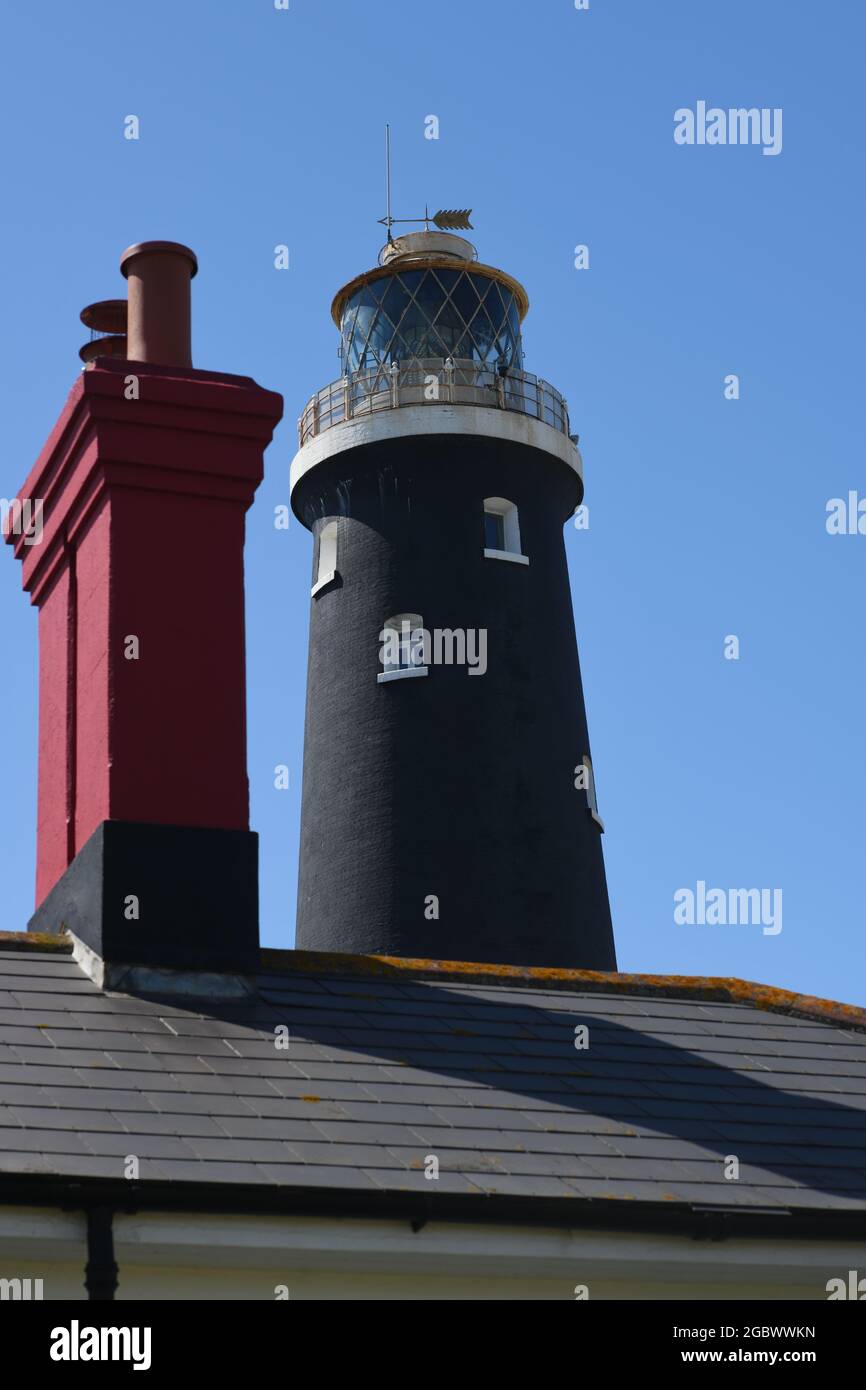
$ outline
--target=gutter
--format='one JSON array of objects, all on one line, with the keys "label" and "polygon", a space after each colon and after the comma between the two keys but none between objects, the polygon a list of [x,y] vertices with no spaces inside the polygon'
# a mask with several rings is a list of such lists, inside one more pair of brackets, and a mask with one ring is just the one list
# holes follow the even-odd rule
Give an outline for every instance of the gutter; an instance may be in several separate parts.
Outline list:
[{"label": "gutter", "polygon": [[152,1211],[187,1213],[368,1217],[406,1223],[418,1232],[433,1221],[535,1226],[571,1229],[658,1233],[712,1241],[742,1238],[800,1239],[850,1241],[866,1239],[866,1207],[806,1210],[787,1208],[746,1208],[618,1199],[541,1197],[488,1194],[437,1194],[318,1188],[299,1188],[202,1182],[136,1182],[119,1179],[71,1179],[51,1175],[5,1176],[0,1196],[0,1206],[51,1206],[69,1210],[85,1210],[88,1220],[88,1261],[86,1285],[92,1299],[112,1298],[119,1278],[112,1243],[112,1213]]}]

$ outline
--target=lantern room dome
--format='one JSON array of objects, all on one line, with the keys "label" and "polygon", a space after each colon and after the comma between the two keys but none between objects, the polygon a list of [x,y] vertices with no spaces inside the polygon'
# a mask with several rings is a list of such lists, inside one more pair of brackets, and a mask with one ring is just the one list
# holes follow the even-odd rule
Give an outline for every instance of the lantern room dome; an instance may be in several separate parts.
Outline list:
[{"label": "lantern room dome", "polygon": [[344,374],[390,365],[437,359],[468,362],[504,373],[523,368],[521,322],[529,307],[524,287],[504,272],[474,260],[475,248],[464,238],[441,232],[418,232],[395,239],[382,249],[381,265],[357,277],[337,293],[331,311],[341,333],[341,360]]}]

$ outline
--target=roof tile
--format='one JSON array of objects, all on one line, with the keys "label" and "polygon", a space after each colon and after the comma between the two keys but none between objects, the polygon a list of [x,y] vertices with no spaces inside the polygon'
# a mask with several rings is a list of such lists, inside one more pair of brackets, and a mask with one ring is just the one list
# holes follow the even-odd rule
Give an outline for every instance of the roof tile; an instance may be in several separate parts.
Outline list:
[{"label": "roof tile", "polygon": [[[866,1034],[841,1026],[838,1018],[786,1016],[745,1000],[716,1003],[689,989],[680,997],[543,984],[484,983],[464,978],[420,979],[268,970],[258,980],[258,997],[224,1005],[99,991],[70,957],[30,950],[0,953],[0,1170],[8,1174],[52,1173],[70,1178],[123,1176],[123,1158],[134,1153],[141,1162],[139,1181],[250,1183],[266,1187],[634,1200],[748,1209],[866,1210]],[[289,1027],[290,1045],[285,1054],[273,1046],[275,1023]],[[740,1179],[726,1181],[723,1159],[733,1152],[740,1160]],[[575,1023],[589,1025],[589,1048],[574,1049]],[[424,1176],[429,1154],[439,1158],[439,1178]]]}]

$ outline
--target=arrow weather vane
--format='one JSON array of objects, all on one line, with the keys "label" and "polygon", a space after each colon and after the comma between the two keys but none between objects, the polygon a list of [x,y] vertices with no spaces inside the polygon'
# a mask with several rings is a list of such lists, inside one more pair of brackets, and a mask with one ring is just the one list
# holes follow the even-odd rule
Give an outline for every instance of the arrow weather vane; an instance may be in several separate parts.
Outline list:
[{"label": "arrow weather vane", "polygon": [[396,224],[424,222],[426,231],[429,231],[431,222],[441,230],[459,230],[472,229],[470,218],[472,209],[440,209],[431,217],[425,203],[425,216],[412,219],[396,219],[392,216],[391,193],[391,170],[390,125],[386,124],[386,216],[378,221],[387,227],[389,244],[393,239],[391,229]]}]

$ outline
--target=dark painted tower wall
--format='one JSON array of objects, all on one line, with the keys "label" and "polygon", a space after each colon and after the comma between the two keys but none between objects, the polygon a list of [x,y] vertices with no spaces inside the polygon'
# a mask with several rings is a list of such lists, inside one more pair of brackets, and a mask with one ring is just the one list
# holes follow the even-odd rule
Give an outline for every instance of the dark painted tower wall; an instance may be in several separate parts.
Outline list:
[{"label": "dark painted tower wall", "polygon": [[[521,287],[507,276],[470,260],[474,250],[460,238],[419,232],[390,245],[385,265],[351,283],[334,301],[343,341],[344,378],[312,401],[301,422],[302,444],[292,469],[294,511],[314,535],[297,936],[299,948],[614,970],[615,958],[598,818],[584,763],[590,752],[562,528],[583,498],[581,461],[559,393],[523,372],[519,322],[528,305]],[[406,630],[420,635],[394,659],[383,654],[383,625],[396,615],[413,615]],[[459,665],[464,634],[470,661]],[[431,634],[425,652],[419,631]]]}]

